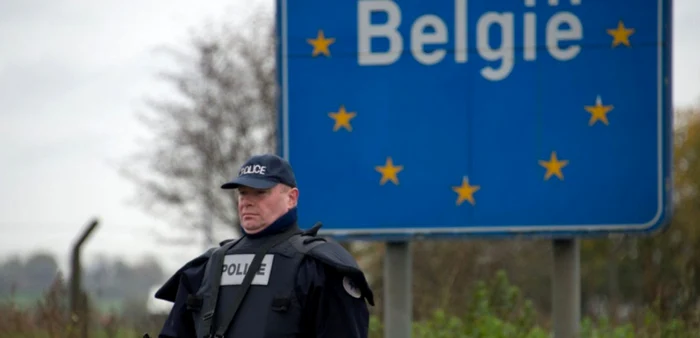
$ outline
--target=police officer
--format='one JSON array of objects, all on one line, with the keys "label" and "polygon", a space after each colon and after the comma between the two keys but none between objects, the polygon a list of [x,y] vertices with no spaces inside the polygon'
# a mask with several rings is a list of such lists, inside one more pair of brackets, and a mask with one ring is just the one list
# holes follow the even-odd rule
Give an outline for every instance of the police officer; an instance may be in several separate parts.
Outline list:
[{"label": "police officer", "polygon": [[292,168],[287,161],[275,155],[267,154],[251,157],[240,169],[236,178],[220,187],[224,189],[237,189],[238,213],[243,235],[239,240],[227,240],[181,267],[156,293],[155,297],[175,303],[158,337],[237,338],[289,337],[328,338],[364,338],[368,336],[369,314],[367,304],[373,305],[373,295],[363,274],[350,254],[337,243],[316,236],[320,223],[305,232],[297,226],[297,204],[299,193]]}]

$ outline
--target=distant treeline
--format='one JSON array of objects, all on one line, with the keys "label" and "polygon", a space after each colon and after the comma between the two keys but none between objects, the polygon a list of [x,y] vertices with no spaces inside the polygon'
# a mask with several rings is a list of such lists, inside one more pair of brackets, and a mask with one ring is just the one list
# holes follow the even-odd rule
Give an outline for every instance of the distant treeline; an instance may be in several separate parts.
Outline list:
[{"label": "distant treeline", "polygon": [[[146,297],[149,290],[153,285],[163,281],[164,273],[159,263],[153,257],[145,257],[136,264],[129,264],[119,258],[111,258],[100,256],[89,264],[85,264],[83,271],[83,286],[94,298],[101,299],[122,300]],[[45,252],[36,252],[23,259],[18,256],[14,256],[0,261],[0,298],[4,299],[13,295],[23,298],[28,298],[40,297],[51,285],[59,273],[67,282],[70,276],[70,271],[59,271],[57,260],[53,255]]]}]

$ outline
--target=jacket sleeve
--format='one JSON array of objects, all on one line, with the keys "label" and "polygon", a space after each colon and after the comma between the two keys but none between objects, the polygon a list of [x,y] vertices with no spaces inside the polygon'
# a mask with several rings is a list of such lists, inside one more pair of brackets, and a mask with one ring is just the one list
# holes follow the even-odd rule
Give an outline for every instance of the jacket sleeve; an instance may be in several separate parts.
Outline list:
[{"label": "jacket sleeve", "polygon": [[193,321],[190,314],[187,310],[187,296],[195,292],[189,288],[185,275],[181,276],[181,277],[172,308],[158,336],[160,338],[177,338],[194,337],[195,335]]},{"label": "jacket sleeve", "polygon": [[369,311],[365,298],[349,277],[336,269],[310,257],[306,257],[300,268],[297,281],[297,294],[302,307],[302,336],[317,338],[367,338],[369,327]]},{"label": "jacket sleeve", "polygon": [[193,319],[191,313],[188,309],[188,297],[196,293],[201,283],[208,258],[205,254],[187,263],[174,274],[156,293],[156,298],[172,302],[173,305],[164,324],[158,336],[160,338],[184,338],[195,337],[195,333]]}]

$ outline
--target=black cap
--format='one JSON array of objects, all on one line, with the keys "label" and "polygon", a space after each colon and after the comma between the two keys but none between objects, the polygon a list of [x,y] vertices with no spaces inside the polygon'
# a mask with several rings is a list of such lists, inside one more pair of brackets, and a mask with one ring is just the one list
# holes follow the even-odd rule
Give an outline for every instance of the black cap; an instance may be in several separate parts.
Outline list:
[{"label": "black cap", "polygon": [[221,186],[222,189],[235,189],[241,186],[251,187],[257,189],[269,189],[280,183],[296,188],[296,182],[294,173],[288,161],[274,154],[263,154],[254,156],[241,166],[237,177],[231,181]]}]

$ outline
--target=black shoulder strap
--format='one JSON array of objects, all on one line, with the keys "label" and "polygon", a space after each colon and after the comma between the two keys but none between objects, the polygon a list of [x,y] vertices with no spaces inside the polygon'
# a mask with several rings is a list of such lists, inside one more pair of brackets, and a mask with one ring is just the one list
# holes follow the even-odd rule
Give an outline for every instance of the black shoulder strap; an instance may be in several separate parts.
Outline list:
[{"label": "black shoulder strap", "polygon": [[[269,240],[257,251],[251,264],[245,275],[242,283],[240,292],[236,293],[235,298],[232,303],[232,309],[225,312],[228,316],[223,318],[216,331],[212,336],[211,332],[211,324],[207,327],[205,333],[209,333],[209,337],[223,338],[245,297],[255,275],[259,269],[265,254],[273,247],[285,241],[294,236],[302,233],[295,225],[288,230],[278,234]],[[218,296],[218,289],[220,285],[220,275],[216,287],[217,291],[211,290],[217,294],[211,294]],[[224,263],[222,262],[215,266],[217,267]],[[219,267],[219,274],[221,269]],[[214,311],[211,312],[213,316]]]},{"label": "black shoulder strap", "polygon": [[209,263],[208,271],[211,287],[211,294],[209,297],[205,297],[202,306],[202,323],[205,334],[209,334],[211,330],[214,313],[217,306],[218,296],[221,279],[222,268],[226,252],[230,249],[244,237],[244,235],[238,239],[224,243],[212,253]]},{"label": "black shoulder strap", "polygon": [[290,242],[295,249],[301,253],[306,254],[312,249],[318,245],[325,243],[326,239],[322,237],[317,237],[317,232],[322,226],[321,222],[317,222],[312,228],[304,232],[299,236],[292,238]]}]

